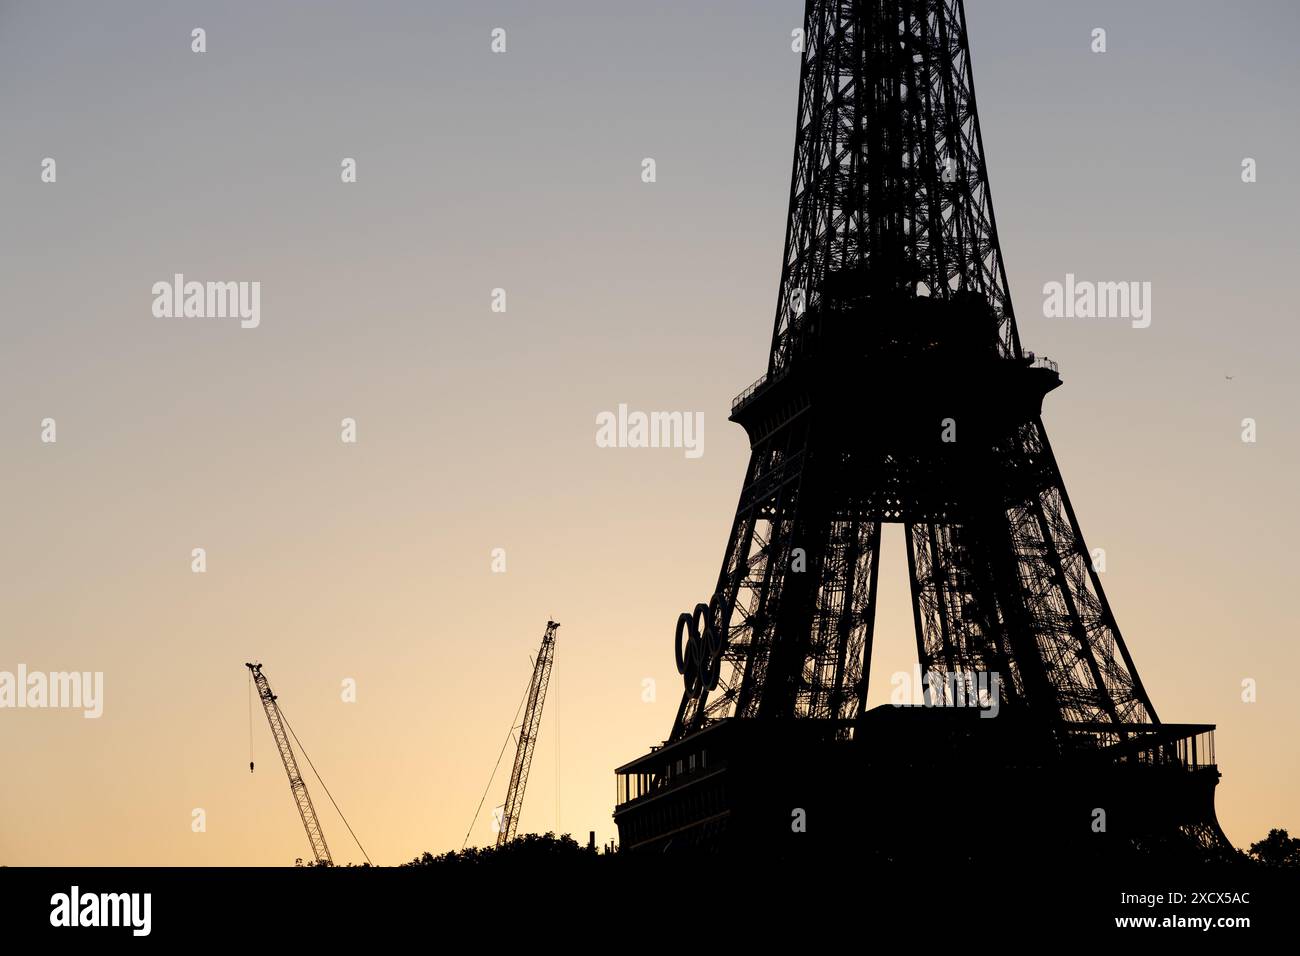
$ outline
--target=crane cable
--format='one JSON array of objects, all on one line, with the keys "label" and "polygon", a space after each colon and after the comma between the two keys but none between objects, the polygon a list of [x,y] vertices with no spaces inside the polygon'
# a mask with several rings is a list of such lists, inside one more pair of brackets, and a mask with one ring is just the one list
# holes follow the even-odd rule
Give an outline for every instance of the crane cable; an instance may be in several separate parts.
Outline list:
[{"label": "crane cable", "polygon": [[283,722],[314,773],[349,832],[368,863],[373,866],[373,864],[329,790],[292,728],[277,702],[276,707]]},{"label": "crane cable", "polygon": [[462,851],[466,847],[470,835],[477,820],[500,765],[502,758],[518,724],[519,716],[528,697],[532,683],[531,678],[526,688],[513,721],[505,739],[492,773],[486,786],[462,845]]},{"label": "crane cable", "polygon": [[254,757],[253,726],[254,722],[253,717],[253,682],[252,671],[249,670],[248,675],[249,679],[248,686],[248,717],[249,741],[250,773],[254,772]]},{"label": "crane cable", "polygon": [[558,838],[560,834],[561,787],[560,760],[561,755],[560,742],[560,716],[558,704],[558,681],[553,678],[551,696],[553,702],[552,706],[555,714],[555,736],[556,740],[555,753],[555,808],[556,822],[555,833]]}]

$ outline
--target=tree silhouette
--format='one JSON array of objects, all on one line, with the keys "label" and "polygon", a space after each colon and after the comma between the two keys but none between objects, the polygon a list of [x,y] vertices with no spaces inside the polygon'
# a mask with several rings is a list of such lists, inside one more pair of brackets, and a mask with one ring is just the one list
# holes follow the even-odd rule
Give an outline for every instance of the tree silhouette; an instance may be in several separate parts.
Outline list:
[{"label": "tree silhouette", "polygon": [[1287,830],[1274,828],[1270,830],[1266,838],[1250,845],[1249,854],[1252,858],[1267,865],[1300,867],[1300,838],[1291,838]]},{"label": "tree silhouette", "polygon": [[544,834],[529,833],[519,836],[502,846],[474,847],[458,851],[448,851],[436,856],[427,851],[403,866],[470,866],[543,864],[566,866],[581,866],[590,865],[601,856],[593,850],[579,844],[567,833],[557,838],[552,831]]}]

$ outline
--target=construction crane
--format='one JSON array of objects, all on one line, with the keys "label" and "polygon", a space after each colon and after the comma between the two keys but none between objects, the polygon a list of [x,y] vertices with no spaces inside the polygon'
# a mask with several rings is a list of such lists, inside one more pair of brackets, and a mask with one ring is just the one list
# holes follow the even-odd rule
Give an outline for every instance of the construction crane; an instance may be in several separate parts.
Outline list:
[{"label": "construction crane", "polygon": [[[316,862],[332,866],[333,862],[318,818],[289,741],[290,728],[286,733],[287,724],[277,703],[277,698],[261,670],[262,664],[246,663],[256,688],[287,774],[296,805],[313,851]],[[254,765],[250,759],[250,772]]]},{"label": "construction crane", "polygon": [[525,705],[523,721],[520,726],[514,763],[496,841],[497,847],[507,843],[515,837],[530,768],[540,725],[543,706],[551,673],[557,629],[560,625],[552,620],[548,622],[534,666]]}]

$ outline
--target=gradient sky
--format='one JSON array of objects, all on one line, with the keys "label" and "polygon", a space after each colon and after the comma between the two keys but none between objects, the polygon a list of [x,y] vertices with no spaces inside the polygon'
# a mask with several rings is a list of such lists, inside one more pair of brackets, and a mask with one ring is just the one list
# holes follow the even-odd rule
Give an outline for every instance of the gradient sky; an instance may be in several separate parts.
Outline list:
[{"label": "gradient sky", "polygon": [[[789,33],[802,19],[800,0],[274,3],[0,2],[0,284],[0,449],[0,669],[104,671],[105,714],[0,710],[0,864],[286,864],[309,851],[262,715],[252,715],[257,772],[249,775],[247,660],[260,659],[294,727],[376,863],[460,846],[520,698],[548,616],[564,625],[521,828],[612,837],[613,768],[668,735],[679,694],[670,643],[676,614],[710,595],[748,456],[744,431],[725,421],[730,399],[764,370],[779,273],[799,72]],[[1239,846],[1280,825],[1300,833],[1300,647],[1295,639],[1297,395],[1298,11],[1292,2],[970,0],[966,14],[993,199],[1024,346],[1057,359],[1066,385],[1047,400],[1046,423],[1089,546],[1107,550],[1103,583],[1147,689],[1164,721],[1218,723],[1219,819]],[[1065,276],[1153,283],[1153,324],[1042,318],[1042,285]],[[261,281],[262,323],[154,318],[150,285],[179,271],[194,279]],[[618,407],[704,412],[705,454],[595,447],[595,414]],[[886,528],[872,703],[915,658],[900,529]],[[313,778],[309,779],[336,861],[361,859]],[[505,795],[499,773],[470,842],[491,842],[490,811]],[[359,183],[340,183],[341,158],[357,158]],[[341,418],[358,420],[358,444],[340,443]],[[207,548],[208,573],[190,573],[191,548]],[[508,53],[489,52],[490,29],[507,29]],[[40,443],[42,418],[58,420],[58,444]],[[658,182],[640,182],[641,158],[657,159]],[[193,27],[206,28],[208,53],[189,51]],[[1108,53],[1088,50],[1096,26],[1108,30]],[[1258,160],[1258,183],[1241,183],[1240,162]],[[57,184],[39,181],[45,156],[57,160]],[[507,549],[507,573],[490,573],[494,547]],[[489,310],[494,287],[507,289],[507,313]],[[1246,416],[1258,420],[1258,442],[1239,440]],[[339,700],[344,678],[357,680],[358,702]],[[1244,678],[1258,681],[1258,702],[1240,701]],[[195,807],[207,811],[207,832],[190,832]]]}]

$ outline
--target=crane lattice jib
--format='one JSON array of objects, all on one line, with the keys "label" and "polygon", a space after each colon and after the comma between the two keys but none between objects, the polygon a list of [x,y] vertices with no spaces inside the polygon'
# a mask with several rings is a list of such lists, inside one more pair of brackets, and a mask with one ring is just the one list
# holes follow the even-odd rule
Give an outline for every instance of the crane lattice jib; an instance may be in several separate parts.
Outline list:
[{"label": "crane lattice jib", "polygon": [[540,725],[543,707],[552,668],[556,631],[560,624],[549,620],[533,670],[523,720],[520,726],[516,752],[496,842],[499,846],[512,840],[516,834],[523,799]]},{"label": "crane lattice jib", "polygon": [[289,741],[286,725],[268,681],[261,671],[261,664],[245,664],[250,670],[287,775],[296,806],[308,837],[316,861],[332,865],[332,859],[318,818]]}]

